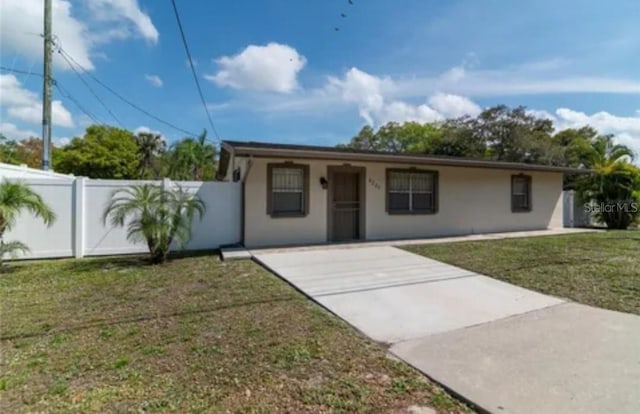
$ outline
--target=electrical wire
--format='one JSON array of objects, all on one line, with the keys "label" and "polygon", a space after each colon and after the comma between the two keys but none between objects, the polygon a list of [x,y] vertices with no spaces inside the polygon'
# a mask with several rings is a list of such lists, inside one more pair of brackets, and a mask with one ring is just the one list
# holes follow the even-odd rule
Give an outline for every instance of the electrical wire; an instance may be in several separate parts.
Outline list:
[{"label": "electrical wire", "polygon": [[220,137],[217,131],[207,106],[198,77],[196,73],[195,68],[183,28],[177,6],[175,0],[171,0],[173,7],[174,12],[181,37],[182,41],[189,63],[190,67],[198,92],[201,101],[205,112],[207,116],[209,123],[215,136],[218,141],[220,141]]},{"label": "electrical wire", "polygon": [[34,72],[16,69],[11,68],[3,66],[0,66],[0,70],[16,73],[18,74],[33,75],[41,77],[44,77],[44,75],[40,73],[36,73]]},{"label": "electrical wire", "polygon": [[197,136],[198,134],[194,133],[162,119],[136,104],[122,95],[88,71],[80,64],[67,52],[58,44],[58,48],[61,54],[65,56],[75,64],[84,74],[88,76],[94,81],[126,104],[149,117],[164,125],[189,136]]},{"label": "electrical wire", "polygon": [[53,82],[54,87],[59,91],[62,96],[66,98],[70,101],[82,112],[87,116],[96,124],[101,125],[106,125],[100,121],[89,111],[74,97],[57,81],[55,79]]},{"label": "electrical wire", "polygon": [[58,44],[54,43],[58,50],[59,55],[60,54],[67,64],[81,81],[87,88],[94,97],[103,107],[108,113],[116,122],[122,129],[124,126],[117,116],[113,113],[105,103],[97,94],[84,78],[75,66],[71,61],[62,51]]}]

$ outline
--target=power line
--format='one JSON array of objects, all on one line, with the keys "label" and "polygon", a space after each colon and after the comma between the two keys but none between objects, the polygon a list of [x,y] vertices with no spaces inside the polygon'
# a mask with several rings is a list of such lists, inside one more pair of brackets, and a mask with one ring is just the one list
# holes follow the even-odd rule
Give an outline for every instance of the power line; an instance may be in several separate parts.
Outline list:
[{"label": "power line", "polygon": [[[97,124],[105,125],[100,121],[90,112],[74,97],[65,89],[67,88],[63,88],[59,81],[52,79],[54,87],[59,91],[62,96],[66,98],[75,105],[82,112],[86,115],[93,121]],[[5,71],[11,72],[19,74],[32,75],[41,77],[45,77],[43,74],[19,69],[8,68],[4,66],[0,66],[0,70]]]},{"label": "power line", "polygon": [[189,136],[196,136],[199,134],[196,134],[162,119],[146,110],[123,96],[108,85],[103,82],[93,74],[89,72],[59,45],[57,46],[60,53],[72,61],[75,65],[79,67],[82,72],[119,99],[138,111],[164,125]]},{"label": "power line", "polygon": [[[90,118],[93,122],[97,124],[104,125],[104,123],[100,121],[89,111],[73,96],[61,85],[59,81],[52,79],[53,85],[60,93],[63,97],[67,99],[71,102],[82,112]],[[33,75],[41,77],[45,77],[43,74],[34,72],[0,66],[0,70],[11,72],[19,74]]]},{"label": "power line", "polygon": [[44,77],[44,75],[40,73],[37,73],[29,71],[17,69],[15,69],[3,66],[0,66],[0,70],[16,73],[18,74],[33,75],[41,77]]},{"label": "power line", "polygon": [[206,103],[193,62],[186,38],[181,21],[175,0],[171,0],[172,2],[174,12],[182,40],[186,53],[190,66],[191,70],[199,95],[210,125],[218,141],[220,141],[220,137],[216,129]]},{"label": "power line", "polygon": [[56,43],[56,45],[58,52],[63,58],[67,64],[95,98],[104,108],[120,127],[124,129],[124,126],[117,116],[113,113],[100,97],[97,94],[94,90],[82,76],[80,72],[78,71],[74,65],[62,51],[61,47]]},{"label": "power line", "polygon": [[104,123],[100,121],[90,112],[74,97],[64,88],[62,86],[58,81],[54,80],[53,84],[55,88],[59,91],[62,96],[66,98],[70,101],[82,112],[86,115],[96,124],[100,125],[104,125]]}]

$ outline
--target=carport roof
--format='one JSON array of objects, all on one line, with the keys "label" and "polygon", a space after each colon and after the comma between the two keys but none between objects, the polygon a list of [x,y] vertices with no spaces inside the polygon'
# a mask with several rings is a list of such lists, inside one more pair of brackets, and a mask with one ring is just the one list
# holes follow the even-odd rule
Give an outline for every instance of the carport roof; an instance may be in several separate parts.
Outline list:
[{"label": "carport roof", "polygon": [[[421,154],[412,154],[353,149],[349,148],[321,146],[252,142],[228,141],[224,140],[222,144],[223,153],[221,157],[228,159],[229,155],[238,156],[248,156],[260,158],[311,159],[369,162],[382,162],[421,165],[448,166],[502,169],[530,171],[542,171],[572,173],[581,173],[590,172],[587,169],[535,164],[454,157],[437,156]],[[227,163],[221,163],[219,174],[226,174]]]}]

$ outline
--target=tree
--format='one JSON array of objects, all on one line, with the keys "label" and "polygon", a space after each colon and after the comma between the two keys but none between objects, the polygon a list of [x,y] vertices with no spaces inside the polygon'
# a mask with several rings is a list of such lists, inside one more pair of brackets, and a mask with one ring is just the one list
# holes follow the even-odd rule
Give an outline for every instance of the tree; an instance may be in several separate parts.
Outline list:
[{"label": "tree", "polygon": [[374,129],[370,125],[365,125],[358,133],[356,136],[354,136],[348,144],[339,144],[338,147],[343,148],[349,148],[357,150],[382,151],[382,147],[377,140]]},{"label": "tree", "polygon": [[138,167],[138,146],[132,133],[126,130],[102,125],[93,125],[87,128],[83,138],[75,137],[70,144],[56,151],[53,158],[55,171],[93,178],[114,179],[128,179],[135,178]]},{"label": "tree", "polygon": [[43,146],[42,139],[35,137],[29,137],[31,138],[24,139],[19,142],[17,146],[16,157],[22,164],[26,164],[28,167],[35,168],[41,168],[42,162],[42,154]]},{"label": "tree", "polygon": [[[339,146],[345,148],[406,153],[421,153],[430,155],[463,157],[515,162],[561,165],[566,164],[565,155],[575,157],[574,152],[579,151],[577,143],[565,152],[565,148],[558,144],[568,138],[568,134],[559,135],[557,140],[553,139],[554,126],[550,119],[537,117],[523,107],[509,108],[503,104],[483,110],[476,118],[467,116],[438,122],[422,124],[417,122],[398,123],[390,122],[382,126],[376,131],[370,126],[365,126],[348,144]],[[580,129],[580,133],[587,134],[587,129]]]},{"label": "tree", "polygon": [[207,141],[206,130],[196,138],[187,137],[173,145],[168,155],[169,163],[169,167],[168,171],[169,177],[175,180],[193,180],[197,181],[212,180],[215,175],[215,158],[216,150],[215,146]]},{"label": "tree", "polygon": [[18,146],[15,140],[10,140],[2,134],[0,134],[0,162],[11,164],[19,164],[21,163],[17,156]]},{"label": "tree", "polygon": [[591,127],[586,126],[578,129],[572,128],[563,130],[552,136],[552,141],[562,153],[561,157],[565,166],[574,167],[579,167],[587,163],[587,158],[592,150],[592,144],[598,136],[598,132]]},{"label": "tree", "polygon": [[588,203],[595,202],[597,218],[605,223],[608,228],[619,229],[625,229],[640,217],[640,170],[628,162],[633,160],[633,151],[626,146],[614,143],[611,135],[597,137],[591,145],[591,149],[585,156],[586,166],[594,171],[593,173],[581,179],[578,185],[578,193],[582,200]]},{"label": "tree", "polygon": [[127,227],[127,239],[135,243],[145,241],[149,249],[151,263],[162,263],[166,261],[173,241],[178,242],[183,249],[190,239],[192,222],[196,213],[201,219],[205,211],[205,205],[199,197],[184,190],[180,187],[170,190],[151,184],[143,184],[117,190],[112,193],[110,201],[103,214],[103,222],[106,223],[108,218],[114,227],[124,227],[125,221],[129,220]]},{"label": "tree", "polygon": [[473,158],[482,158],[486,157],[487,149],[487,144],[483,137],[475,133],[475,119],[468,117],[463,117],[455,119],[451,119],[444,122],[441,127],[441,137],[432,144],[431,151],[433,155],[462,157]]},{"label": "tree", "polygon": [[4,239],[5,232],[11,230],[15,224],[18,216],[23,210],[27,210],[35,216],[42,219],[45,224],[49,226],[55,221],[56,216],[52,209],[46,204],[40,195],[35,192],[26,184],[19,182],[14,182],[4,179],[0,184],[0,266],[2,266],[4,257],[7,255],[15,256],[17,252],[26,252],[29,250],[27,245],[19,241],[14,241],[6,242]]},{"label": "tree", "polygon": [[434,123],[421,124],[417,122],[407,122],[402,124],[395,122],[390,122],[380,127],[377,132],[370,126],[364,126],[358,134],[353,137],[349,143],[340,147],[361,150],[383,151],[395,153],[432,153],[432,145],[441,138],[441,130],[439,125]]},{"label": "tree", "polygon": [[553,131],[553,124],[551,120],[537,117],[527,112],[525,107],[509,108],[503,104],[483,110],[471,123],[471,127],[478,138],[484,140],[488,147],[487,157],[494,160],[503,161],[535,163],[549,163],[548,150],[552,147],[551,138]]},{"label": "tree", "polygon": [[154,133],[140,132],[135,137],[138,148],[138,165],[137,178],[151,178],[150,175],[153,175],[157,176],[157,174],[153,174],[153,170],[156,165],[157,158],[166,150],[166,145],[162,136]]}]

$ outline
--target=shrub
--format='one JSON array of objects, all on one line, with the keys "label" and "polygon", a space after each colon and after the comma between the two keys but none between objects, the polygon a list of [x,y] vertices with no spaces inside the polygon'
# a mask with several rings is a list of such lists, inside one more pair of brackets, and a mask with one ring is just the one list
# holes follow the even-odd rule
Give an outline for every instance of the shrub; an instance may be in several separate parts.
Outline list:
[{"label": "shrub", "polygon": [[162,263],[166,261],[172,244],[175,240],[184,249],[191,238],[191,227],[193,219],[196,214],[201,219],[205,211],[205,206],[198,196],[190,193],[179,186],[174,189],[164,189],[158,185],[148,184],[142,184],[116,190],[112,193],[110,203],[106,206],[103,216],[104,224],[109,218],[113,226],[124,227],[127,220],[127,238],[134,243],[146,242],[152,263]]}]

